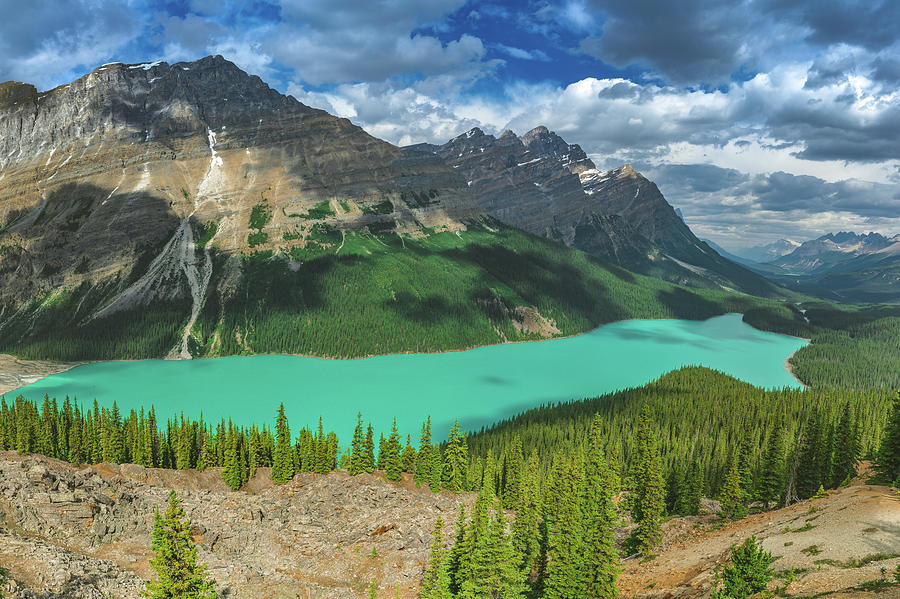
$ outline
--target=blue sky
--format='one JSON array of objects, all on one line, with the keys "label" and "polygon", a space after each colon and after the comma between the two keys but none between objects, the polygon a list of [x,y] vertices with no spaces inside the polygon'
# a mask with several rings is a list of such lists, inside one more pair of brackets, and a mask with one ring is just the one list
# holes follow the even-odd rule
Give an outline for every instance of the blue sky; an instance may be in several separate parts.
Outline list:
[{"label": "blue sky", "polygon": [[46,89],[67,82],[106,62],[182,61],[218,53],[303,102],[351,119],[374,135],[395,143],[442,142],[476,125],[495,135],[510,127],[519,134],[541,123],[583,147],[602,169],[629,162],[653,179],[699,235],[733,249],[782,237],[803,239],[836,230],[900,232],[900,6],[895,0],[753,0],[718,2],[707,0],[536,0],[467,2],[463,0],[31,0],[24,11],[18,1],[0,0],[0,80],[19,79]]}]

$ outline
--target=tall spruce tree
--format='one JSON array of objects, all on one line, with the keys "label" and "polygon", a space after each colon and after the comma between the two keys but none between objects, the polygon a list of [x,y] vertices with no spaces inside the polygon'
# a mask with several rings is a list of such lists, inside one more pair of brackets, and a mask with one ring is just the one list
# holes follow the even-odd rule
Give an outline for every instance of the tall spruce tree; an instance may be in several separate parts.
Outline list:
[{"label": "tall spruce tree", "polygon": [[455,493],[463,492],[466,488],[468,465],[468,454],[465,436],[457,419],[451,428],[444,455],[443,474],[442,481],[444,487]]},{"label": "tall spruce tree", "polygon": [[386,478],[395,481],[402,481],[402,468],[400,440],[397,425],[396,418],[394,418],[390,434],[386,442],[385,453],[386,451],[384,468]]},{"label": "tall spruce tree", "polygon": [[294,475],[294,459],[289,426],[285,412],[283,403],[281,403],[278,409],[276,417],[276,437],[271,474],[272,481],[277,484],[282,484],[292,479]]},{"label": "tall spruce tree", "polygon": [[228,426],[228,431],[225,442],[226,449],[224,459],[224,467],[222,471],[222,477],[227,486],[233,490],[237,490],[242,486],[243,478],[241,467],[237,435],[230,420]]},{"label": "tall spruce tree", "polygon": [[834,450],[833,473],[831,487],[837,487],[855,476],[859,457],[859,436],[849,401],[844,406],[836,431],[836,442]]},{"label": "tall spruce tree", "polygon": [[368,424],[363,446],[363,471],[368,472],[373,472],[376,466],[375,462],[374,431],[372,425]]},{"label": "tall spruce tree", "polygon": [[564,456],[558,455],[554,462],[548,494],[554,499],[546,505],[545,519],[547,523],[547,546],[546,565],[542,587],[544,599],[580,599],[584,597],[586,588],[585,564],[584,521],[580,498],[582,472],[581,463],[573,456]]},{"label": "tall spruce tree", "polygon": [[169,493],[168,505],[164,515],[155,514],[151,546],[155,557],[149,561],[156,575],[156,579],[148,584],[143,595],[149,599],[215,599],[217,595],[214,583],[206,577],[206,565],[198,562],[197,549],[191,537],[191,521],[186,519],[184,511],[174,490]]},{"label": "tall spruce tree", "polygon": [[422,430],[417,455],[417,460],[414,478],[415,483],[418,486],[424,483],[428,485],[430,481],[432,454],[431,431],[431,421],[429,415],[426,421],[422,426]]},{"label": "tall spruce tree", "polygon": [[617,595],[618,563],[619,555],[616,546],[616,537],[617,515],[612,491],[614,484],[612,479],[615,475],[609,468],[603,454],[602,423],[596,414],[589,433],[581,495],[581,516],[583,520],[584,599],[609,599]]},{"label": "tall spruce tree", "polygon": [[420,599],[453,599],[450,590],[449,562],[446,548],[444,547],[442,526],[444,521],[438,517],[433,531],[428,563],[425,570],[419,595]]},{"label": "tall spruce tree", "polygon": [[876,458],[876,469],[883,477],[892,482],[900,479],[900,391],[898,391],[889,413],[887,423],[882,434],[880,446]]},{"label": "tall spruce tree", "polygon": [[757,496],[763,503],[766,510],[771,504],[777,504],[784,490],[786,459],[784,428],[777,423],[773,430],[769,431],[762,462],[762,466],[757,487]]},{"label": "tall spruce tree", "polygon": [[406,443],[401,453],[401,461],[402,471],[412,474],[415,474],[416,470],[417,456],[415,448],[411,445],[411,437],[408,433]]},{"label": "tall spruce tree", "polygon": [[629,540],[629,545],[634,552],[645,553],[657,545],[662,535],[662,524],[665,502],[665,492],[661,461],[656,445],[650,419],[649,406],[642,407],[635,443],[635,462],[632,475],[634,487],[632,506],[632,515],[637,524]]},{"label": "tall spruce tree", "polygon": [[737,519],[746,515],[747,511],[745,504],[746,494],[744,490],[741,486],[740,461],[740,452],[735,452],[733,456],[721,490],[721,501],[722,513],[724,517]]},{"label": "tall spruce tree", "polygon": [[364,453],[364,445],[365,441],[363,427],[362,414],[358,412],[357,419],[357,423],[353,435],[350,448],[350,453],[349,474],[355,476],[365,471],[364,464],[365,460]]},{"label": "tall spruce tree", "polygon": [[797,494],[802,500],[813,496],[823,481],[823,474],[822,470],[824,442],[820,414],[814,410],[808,417],[805,428],[802,433],[802,440],[799,450],[796,478]]}]

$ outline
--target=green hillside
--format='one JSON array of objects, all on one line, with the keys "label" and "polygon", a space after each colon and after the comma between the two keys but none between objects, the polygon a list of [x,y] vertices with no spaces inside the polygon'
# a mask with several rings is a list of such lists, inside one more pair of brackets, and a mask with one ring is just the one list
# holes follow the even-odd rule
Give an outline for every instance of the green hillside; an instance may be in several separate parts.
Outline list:
[{"label": "green hillside", "polygon": [[[740,294],[686,288],[633,273],[555,243],[488,220],[474,223],[462,232],[430,232],[424,236],[398,235],[390,230],[343,234],[322,224],[305,248],[238,256],[215,255],[210,291],[192,335],[191,350],[194,357],[274,352],[346,357],[409,351],[438,351],[511,341],[580,333],[607,322],[637,318],[704,319],[718,314],[778,307],[777,303]],[[27,358],[67,360],[162,357],[176,345],[190,312],[190,299],[160,301],[92,320],[90,315],[147,268],[154,252],[149,253],[126,279],[104,287],[82,286],[54,291],[36,299],[0,324],[0,350]]]}]

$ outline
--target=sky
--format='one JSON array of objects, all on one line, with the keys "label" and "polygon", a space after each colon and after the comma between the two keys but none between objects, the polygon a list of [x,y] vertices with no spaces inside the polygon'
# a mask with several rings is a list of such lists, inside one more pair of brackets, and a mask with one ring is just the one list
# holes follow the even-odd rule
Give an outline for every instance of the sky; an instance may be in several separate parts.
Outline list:
[{"label": "sky", "polygon": [[602,170],[629,163],[656,183],[697,235],[733,251],[782,238],[804,240],[835,230],[900,234],[900,2],[893,0],[678,0],[116,0],[29,0],[26,11],[19,0],[0,0],[0,81],[19,80],[47,89],[71,81],[105,62],[187,61],[218,53],[300,101],[352,120],[374,135],[396,144],[441,143],[475,126],[496,135],[508,128],[520,135],[541,123],[584,149]]}]

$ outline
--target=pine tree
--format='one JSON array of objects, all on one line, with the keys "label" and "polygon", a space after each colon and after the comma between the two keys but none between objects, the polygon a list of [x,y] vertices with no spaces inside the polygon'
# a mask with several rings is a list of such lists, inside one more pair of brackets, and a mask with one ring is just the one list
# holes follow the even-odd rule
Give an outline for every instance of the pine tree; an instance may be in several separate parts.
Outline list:
[{"label": "pine tree", "polygon": [[746,515],[747,509],[744,502],[746,496],[745,492],[741,486],[741,480],[739,463],[740,455],[736,452],[732,459],[721,490],[721,501],[722,513],[725,518],[740,518]]},{"label": "pine tree", "polygon": [[385,470],[386,462],[386,457],[387,441],[382,432],[379,435],[378,450],[376,470]]},{"label": "pine tree", "polygon": [[638,526],[633,530],[629,544],[636,552],[645,553],[658,544],[662,534],[662,522],[665,499],[665,493],[661,462],[651,428],[649,409],[646,405],[642,408],[635,445],[636,451],[634,473],[634,494],[632,514]]},{"label": "pine tree", "polygon": [[440,492],[442,484],[442,465],[443,459],[441,449],[437,444],[431,447],[430,456],[429,477],[428,482],[431,492],[436,493]]},{"label": "pine tree", "polygon": [[217,595],[214,583],[205,577],[206,565],[197,562],[197,550],[190,536],[191,521],[185,519],[185,514],[174,491],[170,491],[168,505],[164,518],[157,512],[154,519],[154,526],[151,545],[155,555],[150,564],[156,574],[157,579],[149,583],[143,595],[149,599],[172,599],[181,598],[204,599],[215,599]]},{"label": "pine tree", "polygon": [[520,570],[527,576],[531,575],[537,563],[540,550],[539,537],[539,522],[541,514],[539,471],[540,463],[536,452],[532,452],[525,466],[522,485],[518,504],[515,508],[516,515],[512,527],[512,542],[517,556]]},{"label": "pine tree", "polygon": [[465,503],[460,503],[459,508],[458,517],[456,523],[454,537],[454,542],[449,552],[448,559],[448,571],[450,582],[450,587],[451,595],[455,596],[459,593],[460,588],[467,576],[470,566],[470,562],[471,554],[466,542],[469,537],[466,519],[466,512]]},{"label": "pine tree", "polygon": [[281,403],[278,410],[276,420],[276,439],[271,474],[271,478],[275,484],[282,484],[287,482],[293,478],[295,472],[294,467],[293,451],[291,447],[291,441],[289,425],[286,417],[283,403]]},{"label": "pine tree", "polygon": [[222,477],[227,486],[233,490],[237,490],[242,486],[243,480],[243,475],[241,471],[241,466],[237,436],[230,421],[229,422],[227,436],[225,442],[226,448],[224,462],[224,467],[222,471]]},{"label": "pine tree", "polygon": [[394,418],[390,434],[385,445],[385,462],[384,467],[386,479],[395,481],[402,481],[402,466],[400,450],[400,443],[396,419]]},{"label": "pine tree", "polygon": [[404,447],[401,453],[401,457],[402,471],[412,474],[416,473],[417,456],[415,448],[411,444],[411,436],[407,435],[406,445]]},{"label": "pine tree", "polygon": [[442,480],[444,487],[455,493],[463,492],[466,487],[468,464],[468,454],[465,436],[457,420],[452,426],[444,455],[443,475]]},{"label": "pine tree", "polygon": [[524,465],[524,460],[520,436],[517,434],[514,436],[509,449],[506,455],[505,466],[503,491],[502,496],[502,501],[504,509],[514,509],[519,502],[519,496],[521,492],[522,481]]},{"label": "pine tree", "polygon": [[739,450],[738,465],[739,481],[741,489],[744,491],[746,502],[752,498],[752,489],[754,488],[753,469],[753,446],[751,438],[749,434],[745,434],[742,439]]},{"label": "pine tree", "polygon": [[447,551],[444,546],[442,534],[442,519],[438,516],[433,533],[428,564],[425,571],[419,595],[420,599],[452,599],[450,592],[450,585],[449,568]]},{"label": "pine tree", "polygon": [[584,597],[586,584],[585,567],[584,520],[580,504],[581,476],[581,466],[573,456],[564,457],[557,456],[552,470],[549,493],[554,499],[546,505],[547,539],[546,567],[543,584],[543,599],[580,599]]},{"label": "pine tree", "polygon": [[507,527],[504,513],[499,507],[494,510],[493,516],[488,515],[483,531],[472,549],[470,575],[462,584],[459,595],[459,599],[480,599],[484,598],[509,599],[521,599],[525,587],[523,574],[515,567],[515,556],[510,539],[506,531]]},{"label": "pine tree", "polygon": [[757,542],[756,537],[751,536],[741,545],[732,548],[732,554],[731,563],[724,570],[722,574],[722,580],[724,584],[724,595],[733,599],[744,599],[758,593],[766,590],[768,582],[774,578],[774,572],[770,567],[775,558],[769,553],[763,550]]},{"label": "pine tree", "polygon": [[363,430],[362,415],[358,412],[357,419],[357,423],[354,432],[350,448],[350,454],[349,475],[355,476],[365,471],[364,462],[365,462],[364,451],[364,444],[365,442]]},{"label": "pine tree", "polygon": [[802,441],[799,449],[797,475],[797,493],[802,500],[813,496],[823,481],[822,465],[823,439],[820,416],[817,412],[812,412],[809,417],[803,434]]},{"label": "pine tree", "polygon": [[363,471],[368,472],[373,472],[375,468],[374,441],[374,432],[371,424],[368,424],[367,431],[363,447]]},{"label": "pine tree", "polygon": [[767,441],[757,488],[757,496],[763,503],[766,510],[770,504],[778,503],[784,488],[785,469],[786,465],[785,442],[783,429],[779,424],[770,433]]},{"label": "pine tree", "polygon": [[886,425],[882,433],[880,446],[876,459],[876,467],[879,473],[889,481],[895,481],[900,479],[900,391],[898,391],[891,408]]},{"label": "pine tree", "polygon": [[836,488],[846,480],[853,478],[856,474],[856,470],[859,456],[859,435],[853,419],[849,401],[844,407],[836,432],[837,443],[835,447],[833,469],[833,474],[830,486]]},{"label": "pine tree", "polygon": [[432,453],[431,434],[431,421],[429,415],[427,421],[423,423],[418,452],[414,480],[417,486],[423,483],[430,483]]},{"label": "pine tree", "polygon": [[583,521],[584,599],[604,599],[615,597],[617,593],[618,565],[619,554],[616,545],[616,534],[617,516],[613,497],[611,491],[614,485],[612,479],[615,475],[609,469],[603,455],[602,422],[597,414],[590,429],[584,469],[585,473],[582,486],[581,515]]}]

